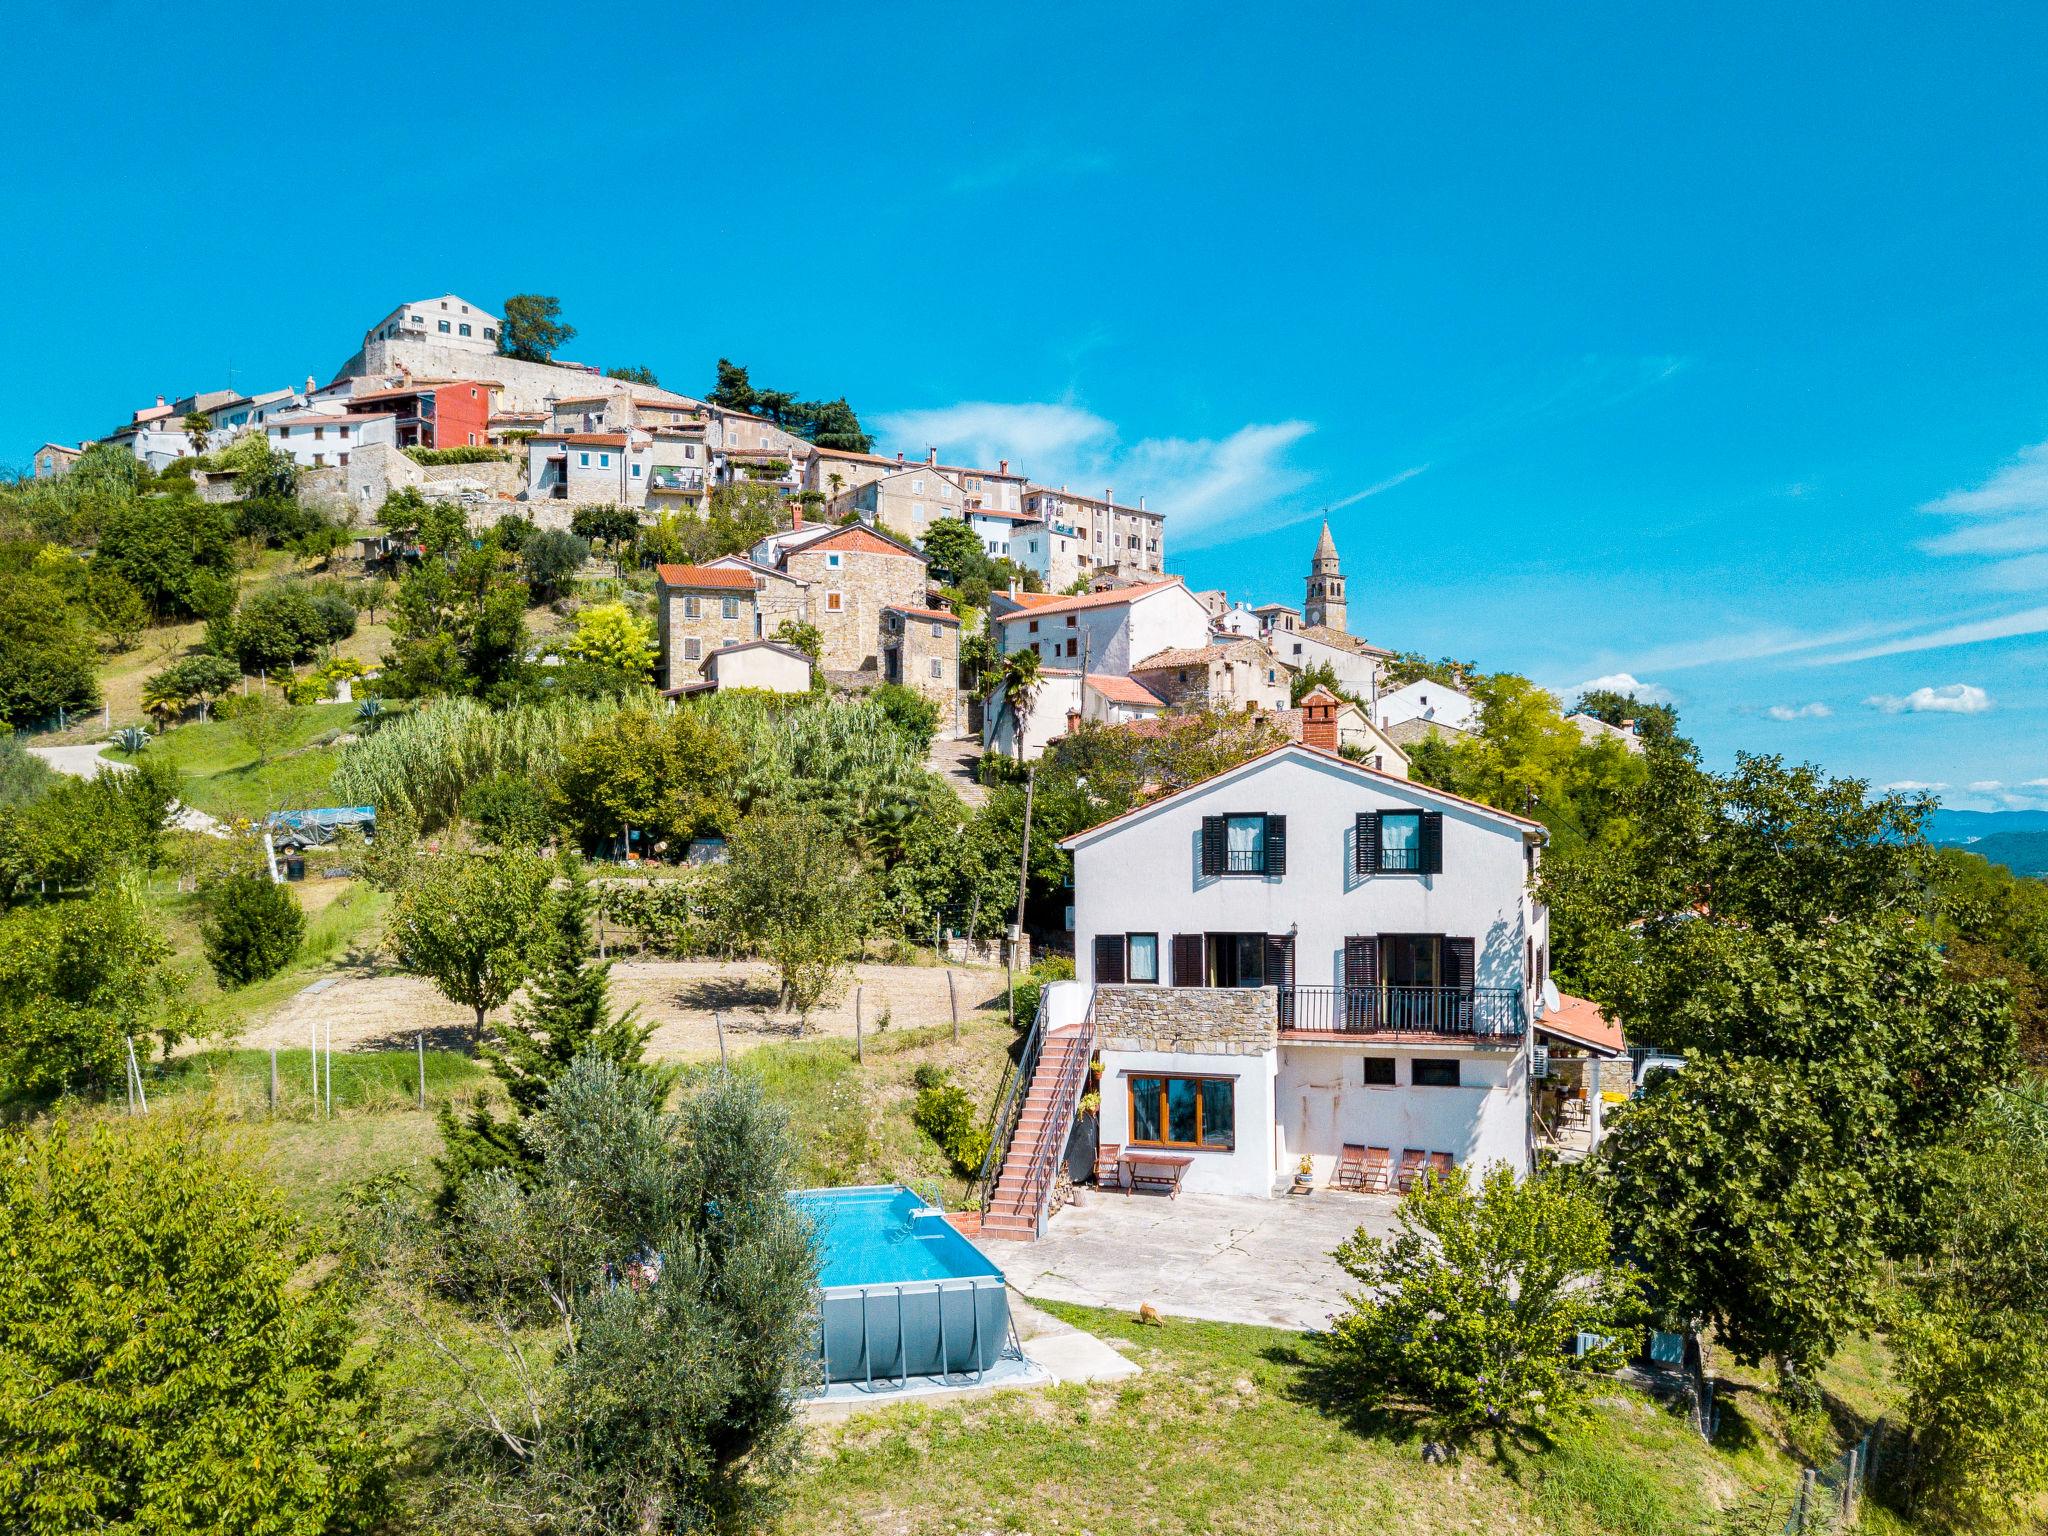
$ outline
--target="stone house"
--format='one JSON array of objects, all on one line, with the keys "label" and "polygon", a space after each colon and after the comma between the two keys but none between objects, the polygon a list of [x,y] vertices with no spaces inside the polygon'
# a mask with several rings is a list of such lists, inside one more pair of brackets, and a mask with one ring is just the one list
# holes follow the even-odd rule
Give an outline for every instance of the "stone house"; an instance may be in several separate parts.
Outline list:
[{"label": "stone house", "polygon": [[1151,692],[1171,704],[1187,708],[1202,708],[1284,710],[1289,706],[1291,673],[1262,642],[1247,638],[1235,638],[1190,648],[1168,648],[1130,665],[1130,675]]},{"label": "stone house", "polygon": [[74,447],[46,441],[37,450],[33,460],[33,477],[39,479],[54,479],[66,474],[82,453],[85,445]]},{"label": "stone house", "polygon": [[762,564],[741,555],[727,555],[706,563],[710,569],[747,570],[754,579],[756,604],[760,619],[760,631],[763,637],[773,639],[784,621],[808,621],[810,597],[808,584],[772,566]]},{"label": "stone house", "polygon": [[953,613],[921,606],[893,605],[884,608],[881,637],[883,680],[908,686],[950,710],[954,705],[960,684],[960,619]]},{"label": "stone house", "polygon": [[755,579],[749,571],[716,567],[664,564],[658,566],[658,675],[665,690],[677,690],[706,679],[706,660],[717,650],[761,638]]},{"label": "stone house", "polygon": [[778,569],[808,588],[806,619],[819,630],[823,643],[821,664],[828,672],[880,674],[885,610],[892,607],[923,608],[927,598],[926,559],[921,553],[863,524],[851,524],[784,551]]},{"label": "stone house", "polygon": [[814,672],[809,658],[798,650],[763,638],[724,646],[704,656],[701,678],[663,690],[670,696],[738,689],[788,694],[808,693]]},{"label": "stone house", "polygon": [[934,521],[964,518],[969,505],[962,487],[930,464],[914,464],[867,481],[827,502],[823,515],[834,520],[854,512],[865,522],[899,530],[920,540]]},{"label": "stone house", "polygon": [[1163,514],[1146,508],[1143,497],[1135,507],[1114,503],[1112,488],[1097,497],[1032,484],[1025,490],[1019,510],[1047,523],[1049,527],[1069,529],[1078,542],[1077,560],[1082,571],[1119,573],[1141,579],[1164,572]]}]

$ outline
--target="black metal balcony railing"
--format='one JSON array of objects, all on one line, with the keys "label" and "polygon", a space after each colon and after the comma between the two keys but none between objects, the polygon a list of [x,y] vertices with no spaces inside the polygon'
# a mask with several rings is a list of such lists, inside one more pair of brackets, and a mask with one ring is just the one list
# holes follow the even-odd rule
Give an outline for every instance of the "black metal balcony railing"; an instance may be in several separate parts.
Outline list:
[{"label": "black metal balcony railing", "polygon": [[1519,987],[1462,987],[1389,985],[1377,988],[1355,988],[1336,986],[1301,986],[1281,989],[1278,995],[1279,1026],[1283,1029],[1344,1033],[1392,1033],[1474,1038],[1520,1038],[1526,1031],[1525,996]]}]

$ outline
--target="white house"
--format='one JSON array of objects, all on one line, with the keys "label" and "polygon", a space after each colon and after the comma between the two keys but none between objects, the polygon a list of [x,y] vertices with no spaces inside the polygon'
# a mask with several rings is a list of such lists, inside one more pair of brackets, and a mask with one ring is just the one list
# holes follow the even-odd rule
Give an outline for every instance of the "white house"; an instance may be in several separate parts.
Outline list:
[{"label": "white house", "polygon": [[373,443],[396,447],[396,415],[386,413],[344,416],[327,412],[306,410],[274,416],[261,428],[273,450],[288,453],[301,468],[345,467],[354,449]]},{"label": "white house", "polygon": [[1083,545],[1077,531],[1067,525],[1020,513],[1009,525],[1007,555],[1015,564],[1034,573],[1048,591],[1061,592],[1073,584],[1081,572],[1080,557]]},{"label": "white house", "polygon": [[1537,823],[1377,772],[1305,744],[1289,744],[1061,842],[1074,858],[1075,956],[1101,1067],[1100,1143],[1188,1156],[1187,1190],[1267,1196],[1309,1156],[1318,1182],[1327,1180],[1347,1145],[1384,1149],[1397,1167],[1404,1153],[1447,1154],[1461,1165],[1531,1168],[1530,1041],[1548,964],[1548,917],[1532,888],[1545,830]]},{"label": "white house", "polygon": [[500,318],[452,293],[401,305],[364,334],[364,346],[379,340],[411,339],[431,341],[463,351],[492,355],[498,351]]},{"label": "white house", "polygon": [[1378,722],[1382,728],[1391,728],[1413,720],[1431,723],[1461,732],[1477,732],[1480,726],[1481,706],[1473,697],[1453,687],[1426,678],[1414,681],[1380,696],[1377,707]]},{"label": "white house", "polygon": [[1207,643],[1209,614],[1178,577],[1152,583],[1057,599],[998,615],[992,607],[990,623],[999,652],[1006,654],[1025,648],[1037,649],[1043,663],[1073,661],[1090,672],[1129,674],[1134,662],[1173,648],[1199,648]]},{"label": "white house", "polygon": [[1164,701],[1130,676],[1090,673],[1085,678],[1076,670],[1044,669],[1022,719],[1009,706],[1006,690],[999,685],[989,700],[984,718],[983,741],[985,750],[1023,760],[1036,759],[1050,743],[1070,733],[1078,719],[1115,726],[1158,716],[1165,708]]},{"label": "white house", "polygon": [[1328,665],[1339,687],[1362,700],[1374,700],[1379,688],[1383,661],[1390,653],[1338,630],[1319,625],[1276,630],[1266,640],[1275,657],[1297,672]]}]

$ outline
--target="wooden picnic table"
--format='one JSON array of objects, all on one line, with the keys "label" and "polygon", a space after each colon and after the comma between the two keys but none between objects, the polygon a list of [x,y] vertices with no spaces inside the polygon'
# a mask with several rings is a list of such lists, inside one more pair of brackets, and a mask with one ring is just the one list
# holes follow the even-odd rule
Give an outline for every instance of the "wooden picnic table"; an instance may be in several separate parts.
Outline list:
[{"label": "wooden picnic table", "polygon": [[1139,1187],[1164,1190],[1171,1198],[1179,1193],[1186,1170],[1195,1161],[1191,1155],[1127,1149],[1118,1157],[1119,1178],[1127,1194]]}]

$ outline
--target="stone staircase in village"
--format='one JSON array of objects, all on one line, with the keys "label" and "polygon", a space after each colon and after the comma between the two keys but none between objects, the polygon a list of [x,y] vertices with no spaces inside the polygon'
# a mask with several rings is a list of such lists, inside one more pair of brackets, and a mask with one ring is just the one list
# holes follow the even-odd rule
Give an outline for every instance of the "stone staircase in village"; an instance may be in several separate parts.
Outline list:
[{"label": "stone staircase in village", "polygon": [[1063,1161],[1094,1044],[1091,1020],[1048,1030],[1038,1042],[1034,1061],[1028,1051],[1029,1080],[1020,1082],[1021,1104],[982,1213],[979,1231],[982,1237],[1030,1241],[1038,1237],[1044,1210]]}]

